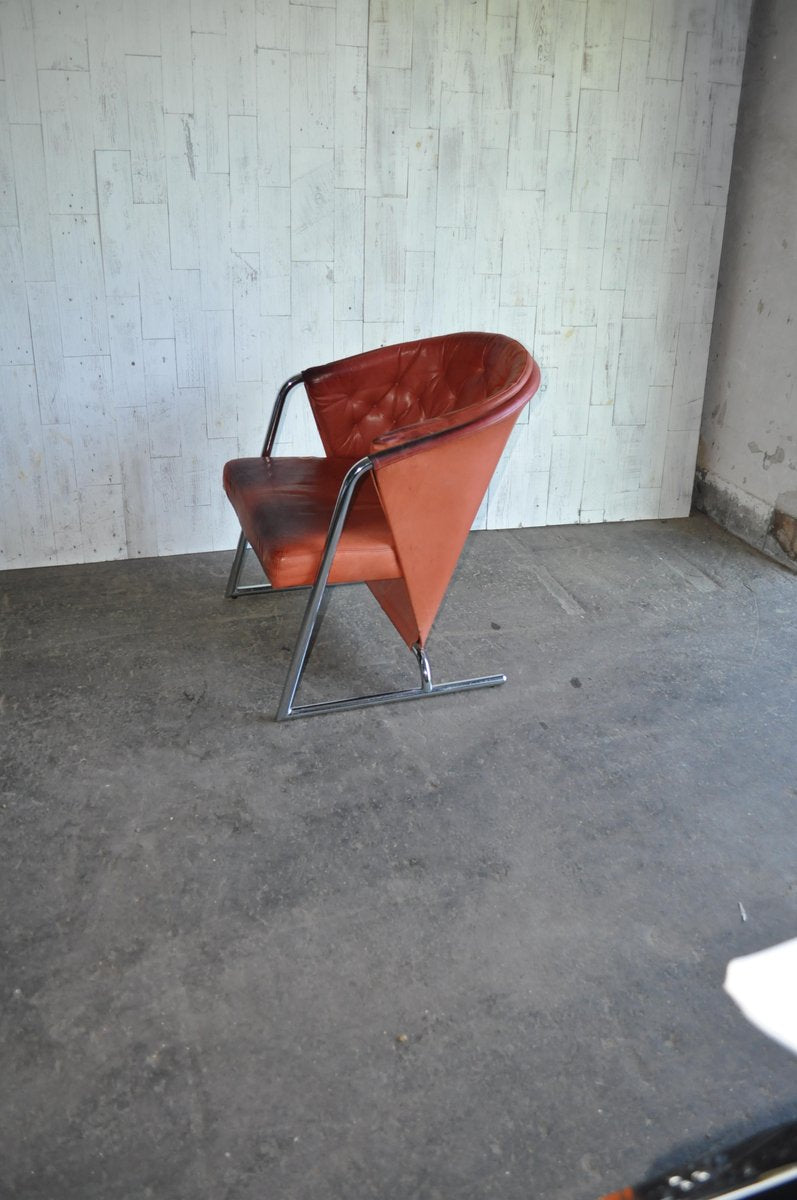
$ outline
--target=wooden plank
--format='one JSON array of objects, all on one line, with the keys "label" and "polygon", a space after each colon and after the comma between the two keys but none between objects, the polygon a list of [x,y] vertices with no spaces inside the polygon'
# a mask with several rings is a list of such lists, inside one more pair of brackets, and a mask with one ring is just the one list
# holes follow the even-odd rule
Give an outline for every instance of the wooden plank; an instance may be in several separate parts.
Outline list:
[{"label": "wooden plank", "polygon": [[368,195],[380,197],[393,196],[407,197],[409,131],[408,122],[410,94],[410,72],[405,70],[369,67],[368,84],[366,164],[366,190]]},{"label": "wooden plank", "polygon": [[555,37],[557,6],[556,0],[519,0],[517,11],[517,31],[515,55],[515,72],[553,75],[555,52]]},{"label": "wooden plank", "polygon": [[689,32],[687,36],[683,81],[676,142],[676,152],[696,155],[702,151],[707,133],[706,114],[709,108],[711,37],[709,33],[701,34]]},{"label": "wooden plank", "polygon": [[230,209],[231,247],[233,251],[257,253],[260,236],[258,168],[257,121],[255,116],[233,116],[229,120],[230,166]]},{"label": "wooden plank", "polygon": [[551,465],[546,517],[546,524],[552,525],[576,523],[579,518],[586,452],[586,436],[553,436],[552,441]]},{"label": "wooden plank", "polygon": [[193,53],[192,46],[190,0],[171,0],[161,8],[162,53],[161,58],[164,114],[188,114],[193,112],[194,105],[193,76]]},{"label": "wooden plank", "polygon": [[139,290],[141,305],[142,335],[145,339],[153,338],[174,337],[174,329],[171,290],[171,272],[169,262],[169,235],[167,207],[162,204],[133,205],[135,236],[139,267]]},{"label": "wooden plank", "polygon": [[199,271],[172,271],[172,285],[177,375],[179,388],[202,386],[204,379],[203,345],[205,334],[204,319],[201,306],[201,288]]},{"label": "wooden plank", "polygon": [[436,228],[438,172],[439,165],[438,152],[438,130],[415,130],[408,146],[407,208],[405,236],[407,249],[415,251],[434,251]]},{"label": "wooden plank", "polygon": [[338,0],[336,7],[336,44],[364,47],[368,45],[368,20],[369,0]]},{"label": "wooden plank", "polygon": [[335,54],[334,140],[335,170],[335,186],[339,188],[364,188],[365,182],[366,109],[367,81],[366,51],[364,47],[337,46]]},{"label": "wooden plank", "polygon": [[0,7],[0,41],[4,48],[4,68],[7,93],[8,119],[13,123],[39,124],[40,118],[39,94],[35,54],[32,13],[30,0],[6,0]]},{"label": "wooden plank", "polygon": [[673,168],[681,92],[678,82],[650,79],[646,83],[641,137],[639,151],[639,178],[641,182],[641,199],[650,204],[668,205]]},{"label": "wooden plank", "polygon": [[291,193],[289,188],[260,188],[260,258],[261,270],[260,311],[263,316],[289,315],[291,311]]},{"label": "wooden plank", "polygon": [[562,327],[562,303],[566,262],[566,253],[562,250],[541,248],[540,253],[537,296],[536,300],[537,322],[536,326],[537,334],[559,332]]},{"label": "wooden plank", "polygon": [[232,437],[236,434],[234,328],[232,311],[206,311],[204,315],[205,332],[204,347],[204,375],[207,404],[208,437]]},{"label": "wooden plank", "polygon": [[4,400],[0,407],[0,499],[3,515],[3,537],[0,543],[0,563],[5,567],[46,564],[55,561],[55,547],[52,528],[52,516],[47,478],[42,468],[44,452],[37,400],[35,371],[32,366],[8,366],[0,363],[0,394]]},{"label": "wooden plank", "polygon": [[476,247],[474,268],[477,273],[500,275],[502,268],[503,236],[503,217],[507,158],[505,150],[482,147],[479,152],[479,165],[477,175]]},{"label": "wooden plank", "polygon": [[368,48],[369,52],[369,65],[376,67],[399,68],[410,68],[412,63],[412,40],[413,26],[411,5],[404,0],[372,0],[369,9]]},{"label": "wooden plank", "polygon": [[[297,262],[292,265],[292,293],[294,300],[292,312],[290,345],[292,346],[290,373],[306,366],[332,360],[334,353],[333,329],[334,325],[333,307],[334,299],[331,263]],[[302,419],[305,423],[302,445],[308,444],[313,427],[312,420],[305,415]],[[278,321],[282,318],[271,318]]]},{"label": "wooden plank", "polygon": [[141,330],[141,312],[138,294],[110,300],[108,308],[110,355],[115,408],[138,408],[146,405],[146,397],[144,373],[144,351]]},{"label": "wooden plank", "polygon": [[523,74],[515,70],[513,79],[507,186],[511,189],[533,190],[544,190],[546,180],[548,149],[548,134],[550,126],[552,85],[550,76]]},{"label": "wooden plank", "polygon": [[335,39],[335,20],[334,5],[328,7],[308,4],[290,4],[290,47],[293,52],[300,54],[320,54],[334,57]]},{"label": "wooden plank", "polygon": [[482,94],[485,76],[485,65],[486,15],[484,5],[480,3],[445,7],[443,66],[442,83],[443,91],[466,92]]},{"label": "wooden plank", "polygon": [[585,435],[587,431],[595,349],[596,326],[570,327],[557,334],[537,334],[535,347],[542,362],[556,364],[558,369],[556,399],[553,414],[553,433],[558,436]]},{"label": "wooden plank", "polygon": [[127,55],[125,61],[130,121],[130,142],[133,197],[135,204],[159,204],[166,200],[166,181],[161,63],[159,58]]},{"label": "wooden plank", "polygon": [[624,35],[626,39],[636,39],[647,43],[650,38],[652,23],[653,0],[635,0],[627,8]]},{"label": "wooden plank", "polygon": [[684,286],[685,275],[664,272],[659,280],[659,297],[656,318],[656,331],[654,351],[653,369],[651,385],[671,387],[674,375],[677,343],[683,306]]},{"label": "wooden plank", "polygon": [[454,329],[494,328],[497,319],[501,278],[496,275],[475,275],[473,269],[476,247],[476,228],[449,228],[439,227],[435,251],[434,320],[430,333],[444,333]]},{"label": "wooden plank", "polygon": [[191,0],[191,18],[192,30],[197,33],[217,35],[226,35],[225,0]]},{"label": "wooden plank", "polygon": [[155,556],[158,552],[155,504],[149,448],[149,431],[146,406],[118,408],[116,415],[117,440],[119,448],[126,549],[129,558]]},{"label": "wooden plank", "polygon": [[625,289],[624,317],[655,318],[657,314],[658,300],[667,212],[665,207],[657,205],[637,205],[634,210],[631,231]]},{"label": "wooden plank", "polygon": [[660,518],[681,517],[688,516],[691,509],[698,436],[698,430],[674,430],[668,432],[662,476],[659,514]]},{"label": "wooden plank", "polygon": [[672,273],[684,273],[686,269],[687,257],[693,222],[693,203],[698,163],[696,155],[676,153],[674,157],[673,171],[668,208],[662,262],[663,270]]},{"label": "wooden plank", "polygon": [[508,191],[504,197],[504,228],[500,300],[501,305],[535,306],[537,300],[541,256],[540,239],[544,202],[544,192]]},{"label": "wooden plank", "polygon": [[612,163],[601,284],[604,289],[618,291],[625,290],[635,209],[639,203],[642,185],[638,163],[631,160],[617,159]]},{"label": "wooden plank", "polygon": [[108,356],[92,356],[70,357],[65,360],[66,387],[70,398],[71,426],[77,488],[93,485],[119,484],[121,477],[116,434],[110,364]]},{"label": "wooden plank", "polygon": [[86,4],[81,0],[73,0],[68,4],[54,5],[47,0],[32,0],[33,27],[37,67],[41,70],[85,71],[89,70],[86,13]]},{"label": "wooden plank", "polygon": [[434,252],[406,251],[405,256],[404,316],[403,339],[410,340],[426,336],[434,323],[434,291],[435,257]]},{"label": "wooden plank", "polygon": [[34,282],[27,285],[28,310],[38,393],[41,425],[68,424],[70,419],[65,382],[64,364],[56,286],[54,282]]},{"label": "wooden plank", "polygon": [[98,149],[130,149],[130,141],[125,64],[124,17],[124,0],[87,0],[87,26],[89,58],[91,66],[91,97],[94,147]]},{"label": "wooden plank", "polygon": [[346,357],[361,353],[363,348],[363,321],[334,321],[334,355],[335,359]]},{"label": "wooden plank", "polygon": [[687,25],[682,5],[676,0],[654,0],[647,75],[650,79],[675,80],[682,81],[686,45]]},{"label": "wooden plank", "polygon": [[436,222],[438,226],[453,227],[475,227],[477,204],[476,190],[479,165],[478,125],[479,97],[472,93],[445,93],[442,100],[440,132]]},{"label": "wooden plank", "polygon": [[581,94],[571,206],[574,210],[607,212],[618,94],[612,92],[584,90]]},{"label": "wooden plank", "polygon": [[98,218],[94,216],[58,216],[51,217],[51,229],[64,355],[68,356],[91,355],[104,355],[108,353],[108,326]]},{"label": "wooden plank", "polygon": [[256,44],[258,48],[277,49],[289,50],[290,46],[290,0],[256,0]]},{"label": "wooden plank", "polygon": [[228,0],[226,7],[227,31],[227,80],[228,110],[231,115],[255,117],[257,112],[256,37],[255,8],[253,0]]},{"label": "wooden plank", "polygon": [[412,57],[410,77],[410,126],[414,129],[427,129],[439,127],[440,113],[444,43],[444,0],[414,0]]},{"label": "wooden plank", "polygon": [[290,56],[287,51],[275,50],[260,50],[257,56],[258,135],[259,182],[261,186],[286,187],[290,185]]},{"label": "wooden plank", "polygon": [[234,259],[233,274],[233,305],[235,356],[235,377],[237,381],[259,381],[261,377],[260,310],[259,252],[237,254]]},{"label": "wooden plank", "polygon": [[635,319],[622,319],[614,414],[614,424],[619,425],[644,425],[647,411],[648,391],[651,381],[655,334],[655,320]]},{"label": "wooden plank", "polygon": [[336,321],[363,321],[363,273],[365,204],[363,192],[359,189],[334,189],[334,317]]},{"label": "wooden plank", "polygon": [[198,172],[225,173],[229,172],[227,94],[226,39],[219,34],[195,32],[192,36],[194,71],[194,110],[196,133],[195,153]]},{"label": "wooden plank", "polygon": [[198,269],[200,259],[201,191],[197,176],[195,150],[196,135],[192,116],[166,113],[164,123],[170,252],[171,267],[180,270]]},{"label": "wooden plank", "polygon": [[615,126],[615,152],[618,158],[636,159],[639,155],[646,81],[646,69],[648,53],[648,42],[626,38],[623,42]]},{"label": "wooden plank", "polygon": [[569,213],[565,276],[562,311],[563,324],[567,326],[595,325],[600,297],[602,264],[606,225],[606,215],[602,213]]},{"label": "wooden plank", "polygon": [[161,0],[124,0],[124,48],[127,54],[158,57],[162,50],[161,25]]},{"label": "wooden plank", "polygon": [[[11,132],[7,118],[6,89],[5,81],[0,77],[0,226],[18,226],[17,189],[15,182],[15,169],[11,141]],[[42,190],[38,203],[40,207],[44,203],[44,213],[46,217],[46,193]]]},{"label": "wooden plank", "polygon": [[545,192],[541,243],[544,248],[566,250],[567,242],[574,168],[576,143],[576,133],[551,131],[549,139],[546,167]]},{"label": "wooden plank", "polygon": [[602,289],[598,295],[597,304],[596,343],[594,365],[591,388],[591,405],[596,406],[611,406],[615,400],[624,296],[624,291]]},{"label": "wooden plank", "polygon": [[97,204],[93,165],[93,114],[89,74],[85,72],[41,71],[39,77],[49,209],[51,214],[96,213]]},{"label": "wooden plank", "polygon": [[482,107],[492,112],[510,112],[512,104],[512,89],[516,28],[515,14],[507,15],[488,14],[486,22],[484,57],[486,68],[483,73],[482,90]]},{"label": "wooden plank", "polygon": [[40,126],[11,126],[11,141],[16,179],[19,211],[19,221],[25,277],[29,281],[51,281],[54,277],[54,269],[49,218],[47,211],[47,194],[43,147]]},{"label": "wooden plank", "polygon": [[177,405],[177,389],[175,348],[173,339],[146,339],[144,343],[144,366],[147,419],[149,434],[148,456],[152,459],[166,457],[175,458],[181,456],[180,426]]},{"label": "wooden plank", "polygon": [[[205,393],[203,388],[184,388],[179,390],[177,399],[181,437],[183,476],[183,494],[185,504],[192,507],[210,506],[212,492],[220,490],[221,464],[229,458],[238,455],[238,439],[208,439],[207,430]],[[224,453],[229,446],[231,453]]]},{"label": "wooden plank", "polygon": [[711,334],[711,324],[699,322],[682,322],[680,327],[668,425],[670,430],[700,430]]},{"label": "wooden plank", "polygon": [[294,147],[291,156],[291,257],[293,261],[332,261],[334,254],[334,152],[330,149],[315,149]]},{"label": "wooden plank", "polygon": [[289,93],[290,97],[290,134],[292,147],[334,148],[334,92],[335,34],[334,11],[293,5],[291,11],[291,48]]},{"label": "wooden plank", "polygon": [[583,67],[581,73],[581,88],[618,90],[619,78],[627,4],[625,0],[590,0],[587,6],[584,47]]},{"label": "wooden plank", "polygon": [[741,84],[751,6],[751,0],[717,0],[714,16],[712,35],[711,55],[709,67],[709,77],[712,82],[735,86]]},{"label": "wooden plank", "polygon": [[561,0],[557,13],[553,83],[551,92],[550,129],[567,132],[575,131],[577,125],[582,65],[585,53],[584,45],[585,35],[586,3],[582,0]]},{"label": "wooden plank", "polygon": [[696,203],[721,207],[726,203],[740,92],[740,85],[712,84],[709,95],[710,119],[708,138],[704,144],[700,158],[696,191]]},{"label": "wooden plank", "polygon": [[607,406],[591,406],[589,412],[584,471],[580,502],[580,520],[585,512],[591,514],[591,520],[603,521],[607,503],[607,499],[616,470],[617,431],[612,421],[612,409]]},{"label": "wooden plank", "polygon": [[218,174],[206,174],[200,178],[201,209],[200,268],[203,309],[232,309],[232,266],[230,242],[230,209],[229,176]]},{"label": "wooden plank", "polygon": [[74,459],[71,432],[67,424],[42,428],[47,482],[51,501],[52,525],[56,561],[59,565],[82,562],[84,558],[84,548],[77,483],[75,477]]},{"label": "wooden plank", "polygon": [[139,281],[138,258],[136,249],[131,172],[131,155],[126,151],[96,151],[96,167],[102,254],[106,296],[112,297],[137,296]]},{"label": "wooden plank", "polygon": [[368,197],[365,204],[364,261],[364,320],[378,322],[402,322],[404,301],[404,231],[405,201],[392,197],[374,198]]},{"label": "wooden plank", "polygon": [[[511,439],[494,475],[489,489],[486,526],[492,529],[527,527],[545,524],[549,483],[549,466],[541,470],[533,467],[536,452],[540,443],[540,431],[537,423],[524,423],[516,425]],[[545,445],[550,459],[551,438],[548,434]]]}]

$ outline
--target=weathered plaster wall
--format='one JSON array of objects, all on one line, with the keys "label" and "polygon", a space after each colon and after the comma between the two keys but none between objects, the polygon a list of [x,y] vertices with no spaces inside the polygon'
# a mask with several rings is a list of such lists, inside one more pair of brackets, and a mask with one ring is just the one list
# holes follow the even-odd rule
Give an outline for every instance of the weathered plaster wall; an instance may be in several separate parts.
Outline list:
[{"label": "weathered plaster wall", "polygon": [[758,0],[753,8],[733,163],[698,462],[697,504],[730,530],[788,564],[795,566],[794,530],[797,526],[797,5],[792,0]]},{"label": "weathered plaster wall", "polygon": [[[490,527],[682,515],[690,502],[750,0],[158,0],[0,0],[0,565],[18,566],[227,548],[236,541],[235,519],[219,485],[224,459],[257,451],[275,386],[295,370],[387,342],[464,328],[496,329],[516,336],[535,349],[545,371],[546,403],[519,424],[478,519]],[[297,404],[287,426],[285,448],[305,453],[313,434]]]}]

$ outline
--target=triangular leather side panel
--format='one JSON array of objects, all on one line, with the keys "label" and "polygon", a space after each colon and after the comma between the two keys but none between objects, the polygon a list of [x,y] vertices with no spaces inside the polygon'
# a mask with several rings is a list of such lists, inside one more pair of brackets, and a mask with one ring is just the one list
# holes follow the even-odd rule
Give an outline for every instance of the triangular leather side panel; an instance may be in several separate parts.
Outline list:
[{"label": "triangular leather side panel", "polygon": [[371,590],[407,644],[425,643],[455,568],[467,536],[518,414],[514,413],[481,429],[439,439],[439,444],[425,446],[422,453],[411,453],[380,465],[375,474],[376,487],[391,530],[404,580],[368,582]]}]

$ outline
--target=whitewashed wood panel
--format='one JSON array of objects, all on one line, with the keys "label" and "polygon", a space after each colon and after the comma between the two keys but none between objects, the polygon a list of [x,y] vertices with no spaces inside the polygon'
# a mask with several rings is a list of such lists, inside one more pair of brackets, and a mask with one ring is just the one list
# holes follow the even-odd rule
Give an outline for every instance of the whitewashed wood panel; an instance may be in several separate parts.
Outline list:
[{"label": "whitewashed wood panel", "polygon": [[335,254],[334,277],[334,316],[336,321],[352,322],[363,319],[363,275],[365,204],[363,192],[359,189],[334,189],[334,240]]},{"label": "whitewashed wood panel", "polygon": [[548,135],[550,123],[552,85],[550,77],[520,73],[516,70],[513,78],[508,170],[508,187],[513,189],[544,190],[547,171]]},{"label": "whitewashed wood panel", "polygon": [[590,0],[587,7],[581,87],[608,90],[618,90],[619,78],[627,5],[626,0]]},{"label": "whitewashed wood panel", "polygon": [[586,0],[561,0],[557,13],[556,44],[550,116],[550,129],[569,133],[576,129],[578,112],[582,67],[585,54],[585,36]]},{"label": "whitewashed wood panel", "polygon": [[138,292],[139,274],[133,208],[133,190],[131,174],[131,154],[126,151],[96,151],[96,164],[100,229],[106,295],[110,297],[135,296]]},{"label": "whitewashed wood panel", "polygon": [[255,11],[256,28],[255,33],[257,48],[276,49],[290,49],[290,0],[256,0]]},{"label": "whitewashed wood panel", "polygon": [[337,0],[336,9],[336,40],[338,44],[365,47],[368,41],[368,22],[369,0]]},{"label": "whitewashed wood panel", "polygon": [[363,188],[365,183],[365,150],[367,71],[367,58],[365,47],[337,46],[335,53],[334,128],[335,186],[341,188]]},{"label": "whitewashed wood panel", "polygon": [[125,43],[119,33],[124,27],[124,0],[87,0],[87,28],[89,60],[91,65],[91,95],[94,147],[102,150],[130,148],[126,74],[125,69]]},{"label": "whitewashed wood panel", "polygon": [[264,186],[290,186],[290,55],[286,50],[259,50],[257,57],[259,183]]},{"label": "whitewashed wood panel", "polygon": [[313,149],[302,147],[293,149],[291,157],[291,257],[293,261],[331,261],[334,256],[334,152],[330,149]]},{"label": "whitewashed wood panel", "polygon": [[169,253],[169,231],[166,205],[153,204],[137,205],[133,205],[135,233],[139,268],[139,292],[141,303],[142,335],[145,339],[165,336],[174,337],[174,324]]},{"label": "whitewashed wood panel", "polygon": [[133,198],[136,204],[158,204],[166,201],[166,182],[163,105],[160,58],[137,55],[126,57],[125,64],[126,69],[130,128],[130,143]]},{"label": "whitewashed wood panel", "polygon": [[115,407],[120,408],[138,408],[146,405],[146,396],[144,374],[144,352],[141,331],[141,313],[139,299],[137,295],[110,299],[108,307],[109,341]]},{"label": "whitewashed wood panel", "polygon": [[40,126],[11,126],[11,138],[20,230],[25,277],[29,281],[50,281],[54,279],[54,268],[49,219],[47,211],[47,194],[43,147]]},{"label": "whitewashed wood panel", "polygon": [[192,48],[190,0],[169,0],[169,4],[163,4],[161,12],[161,33],[162,49],[161,53],[163,104],[165,114],[188,114],[193,112],[193,53]]},{"label": "whitewashed wood panel", "polygon": [[188,115],[167,114],[164,118],[164,130],[168,200],[168,217],[171,266],[177,270],[199,269],[201,234],[201,190],[197,175],[195,146],[196,134],[193,118]]},{"label": "whitewashed wood panel", "polygon": [[201,300],[201,286],[199,270],[172,271],[172,289],[174,312],[175,346],[178,383],[179,388],[199,388],[204,382],[204,369],[203,350],[205,331]]},{"label": "whitewashed wood panel", "polygon": [[0,6],[0,42],[3,46],[4,76],[7,86],[8,119],[12,122],[36,124],[41,121],[41,115],[34,43],[32,11],[30,0],[5,0]]},{"label": "whitewashed wood panel", "polygon": [[291,190],[287,188],[261,188],[259,194],[260,216],[260,311],[263,316],[289,316],[291,311]]},{"label": "whitewashed wood panel", "polygon": [[195,154],[198,172],[226,173],[229,169],[226,47],[226,39],[220,34],[195,32],[192,37],[194,81],[194,112],[196,132]]},{"label": "whitewashed wood panel", "polygon": [[206,174],[200,178],[201,205],[200,210],[200,271],[203,309],[232,309],[232,255],[231,248],[229,176],[222,174]]},{"label": "whitewashed wood panel", "polygon": [[69,423],[69,410],[56,286],[54,282],[32,282],[27,285],[28,312],[36,374],[40,418],[43,426]]},{"label": "whitewashed wood panel", "polygon": [[409,127],[408,120],[410,97],[410,71],[387,68],[373,68],[369,66],[368,75],[369,101],[367,109],[366,154],[366,189],[369,196],[407,196]]},{"label": "whitewashed wood panel", "polygon": [[121,479],[115,421],[110,359],[104,356],[68,357],[65,362],[66,384],[70,400],[70,412],[76,480],[78,486],[118,484]]},{"label": "whitewashed wood panel", "polygon": [[39,71],[39,85],[49,208],[50,214],[96,213],[97,207],[93,168],[94,141],[93,136],[93,109],[89,74],[84,71],[48,71]]},{"label": "whitewashed wood panel", "polygon": [[7,366],[0,363],[0,499],[2,503],[4,536],[0,551],[0,562],[4,567],[21,566],[31,561],[46,563],[55,561],[56,553],[49,494],[44,467],[44,452],[42,430],[39,420],[35,372],[33,366]]},{"label": "whitewashed wood panel", "polygon": [[49,0],[32,0],[33,25],[37,68],[44,70],[88,71],[88,43],[86,13],[86,4],[81,0],[72,0],[67,4],[54,4]]},{"label": "whitewashed wood panel", "polygon": [[227,77],[228,111],[230,115],[255,117],[257,113],[256,29],[254,0],[228,0],[226,8],[227,34]]},{"label": "whitewashed wood panel", "polygon": [[101,252],[99,224],[97,216],[57,216],[50,219],[64,356],[103,355],[108,353],[108,335],[107,308]]},{"label": "whitewashed wood panel", "polygon": [[571,206],[576,211],[607,211],[608,199],[613,150],[616,139],[617,93],[605,91],[583,90],[581,94]]},{"label": "whitewashed wood panel", "polygon": [[157,529],[151,463],[149,452],[149,430],[146,406],[118,408],[116,415],[117,441],[119,450],[127,556],[131,558],[155,556],[158,552]]},{"label": "whitewashed wood panel", "polygon": [[230,161],[230,203],[231,247],[233,251],[257,252],[260,231],[258,177],[257,121],[255,116],[235,116],[230,116],[229,127]]},{"label": "whitewashed wood panel", "polygon": [[247,252],[235,255],[233,270],[233,303],[235,362],[235,377],[238,382],[257,381],[261,380],[260,311],[260,284],[259,277],[260,265],[258,252]]},{"label": "whitewashed wood panel", "polygon": [[[225,457],[258,451],[274,390],[286,376],[308,365],[391,342],[464,328],[498,329],[534,349],[544,370],[538,409],[523,414],[475,522],[481,526],[628,519],[685,511],[689,498],[750,0],[475,0],[354,0],[71,0],[0,0],[0,270],[0,346],[17,372],[34,371],[38,395],[6,452],[16,463],[23,439],[43,454],[38,500],[45,528],[35,544],[25,537],[15,481],[0,477],[3,505],[15,514],[0,530],[0,554],[17,565],[230,546],[237,530],[218,478]],[[280,447],[289,452],[315,452],[320,444],[307,406],[294,402]]]}]

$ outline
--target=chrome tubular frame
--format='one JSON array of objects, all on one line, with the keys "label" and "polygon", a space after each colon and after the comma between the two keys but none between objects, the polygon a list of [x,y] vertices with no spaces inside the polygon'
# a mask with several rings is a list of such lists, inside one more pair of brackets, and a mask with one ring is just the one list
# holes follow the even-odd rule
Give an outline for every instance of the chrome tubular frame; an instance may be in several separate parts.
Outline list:
[{"label": "chrome tubular frame", "polygon": [[[417,643],[411,647],[419,666],[421,681],[419,687],[296,706],[294,700],[322,618],[332,563],[352,500],[362,479],[375,468],[374,458],[388,457],[389,451],[365,457],[354,464],[343,479],[333,511],[317,576],[312,586],[275,719],[280,722],[301,717],[355,709],[501,685],[507,681],[504,673],[437,684],[432,683],[431,667],[425,649]],[[274,589],[270,583],[241,587],[238,583],[248,543],[245,534],[241,533],[228,580],[226,595],[230,599],[246,594],[295,589]],[[277,396],[261,454],[265,457],[271,454],[288,393],[303,380],[301,375],[294,375],[283,384]]]}]

